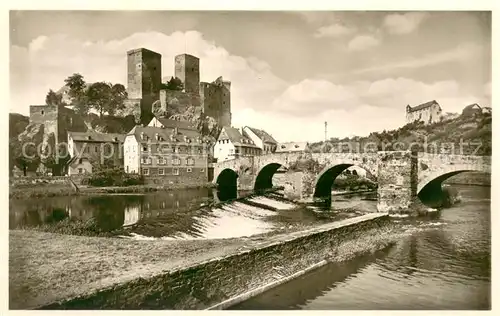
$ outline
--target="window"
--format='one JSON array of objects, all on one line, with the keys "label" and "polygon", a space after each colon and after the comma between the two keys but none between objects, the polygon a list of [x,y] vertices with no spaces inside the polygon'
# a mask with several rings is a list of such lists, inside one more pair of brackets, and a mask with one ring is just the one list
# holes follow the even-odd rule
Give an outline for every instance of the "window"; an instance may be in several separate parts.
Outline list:
[{"label": "window", "polygon": [[141,160],[142,163],[145,164],[150,164],[152,163],[152,159],[149,157],[143,157]]},{"label": "window", "polygon": [[191,157],[187,157],[189,158],[186,158],[186,165],[191,166],[193,166],[195,164],[195,160]]},{"label": "window", "polygon": [[82,168],[78,168],[78,173],[81,174],[83,173],[83,169]]},{"label": "window", "polygon": [[190,173],[192,172],[192,168],[187,168],[187,172]]},{"label": "window", "polygon": [[42,109],[41,114],[44,115],[44,111]]},{"label": "window", "polygon": [[204,173],[204,169],[203,168],[199,170],[201,171],[199,172]]},{"label": "window", "polygon": [[98,151],[98,147],[96,145],[95,150],[96,154]]},{"label": "window", "polygon": [[148,146],[143,146],[142,150],[144,151],[142,152],[147,152],[148,150]]},{"label": "window", "polygon": [[81,157],[79,160],[79,164],[82,164],[83,160]]},{"label": "window", "polygon": [[160,175],[164,175],[165,173],[163,168],[159,168],[161,169],[158,169],[158,174]]},{"label": "window", "polygon": [[166,164],[166,159],[161,157],[159,157],[158,160],[158,164],[162,164],[162,165]]},{"label": "window", "polygon": [[143,168],[142,170],[142,174],[145,175],[149,175],[149,169],[147,168]]},{"label": "window", "polygon": [[181,164],[181,160],[178,158],[176,157],[172,159],[172,164],[175,165],[179,165]]},{"label": "window", "polygon": [[172,172],[173,172],[173,175],[179,175],[179,169],[178,168],[174,168]]}]

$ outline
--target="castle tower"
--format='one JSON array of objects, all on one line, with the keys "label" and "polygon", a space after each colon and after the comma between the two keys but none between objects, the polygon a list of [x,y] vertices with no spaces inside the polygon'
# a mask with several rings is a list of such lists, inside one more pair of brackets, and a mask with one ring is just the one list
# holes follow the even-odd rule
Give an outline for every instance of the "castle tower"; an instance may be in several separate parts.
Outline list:
[{"label": "castle tower", "polygon": [[161,82],[161,54],[155,52],[144,48],[138,48],[127,52],[127,73],[128,71],[127,87],[128,99],[126,103],[128,107],[133,108],[137,123],[138,120],[145,121],[151,116],[151,110],[153,102],[159,99],[159,94]]},{"label": "castle tower", "polygon": [[184,91],[187,93],[192,93],[199,94],[200,77],[199,58],[188,54],[180,54],[175,57],[175,77],[179,78],[183,82],[184,86]]}]

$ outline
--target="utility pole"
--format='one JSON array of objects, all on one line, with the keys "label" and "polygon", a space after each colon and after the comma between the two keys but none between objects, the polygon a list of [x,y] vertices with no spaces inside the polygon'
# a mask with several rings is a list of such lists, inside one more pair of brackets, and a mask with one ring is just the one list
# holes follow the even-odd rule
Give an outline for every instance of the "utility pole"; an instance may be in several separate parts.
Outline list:
[{"label": "utility pole", "polygon": [[325,129],[324,133],[325,131],[325,139],[324,139],[326,143],[327,139],[327,122],[325,121],[324,123]]}]

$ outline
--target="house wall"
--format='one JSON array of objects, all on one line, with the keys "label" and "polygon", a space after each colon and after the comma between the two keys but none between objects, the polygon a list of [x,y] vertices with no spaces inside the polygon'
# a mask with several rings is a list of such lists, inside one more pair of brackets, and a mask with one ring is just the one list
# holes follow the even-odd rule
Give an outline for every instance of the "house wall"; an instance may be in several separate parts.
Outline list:
[{"label": "house wall", "polygon": [[167,142],[151,143],[146,141],[139,143],[139,155],[140,173],[149,177],[158,177],[155,181],[161,184],[177,183],[190,184],[202,184],[208,182],[208,163],[207,154],[202,143],[178,144],[172,144]]},{"label": "house wall", "polygon": [[123,150],[123,145],[119,143],[103,142],[95,142],[75,141],[70,137],[67,138],[70,139],[68,148],[72,148],[70,153],[71,157],[77,157],[88,158],[92,162],[98,163],[102,163],[105,161],[112,161],[113,165],[117,167],[122,166]]},{"label": "house wall", "polygon": [[243,131],[255,144],[255,145],[261,149],[264,149],[264,144],[262,140],[249,128],[244,126]]},{"label": "house wall", "polygon": [[88,160],[84,159],[80,164],[77,158],[77,160],[76,161],[68,166],[68,175],[72,176],[73,175],[85,174],[92,173],[93,167],[92,169],[92,165]]},{"label": "house wall", "polygon": [[235,147],[229,140],[217,140],[214,146],[214,158],[216,158],[218,162],[219,161],[234,159]]},{"label": "house wall", "polygon": [[124,168],[125,172],[130,173],[140,173],[139,154],[139,148],[138,143],[134,135],[127,135],[124,142]]},{"label": "house wall", "polygon": [[431,106],[418,111],[407,112],[406,115],[406,119],[407,123],[411,123],[415,121],[419,120],[427,124],[439,122],[442,113],[440,107],[437,105],[433,105]]}]

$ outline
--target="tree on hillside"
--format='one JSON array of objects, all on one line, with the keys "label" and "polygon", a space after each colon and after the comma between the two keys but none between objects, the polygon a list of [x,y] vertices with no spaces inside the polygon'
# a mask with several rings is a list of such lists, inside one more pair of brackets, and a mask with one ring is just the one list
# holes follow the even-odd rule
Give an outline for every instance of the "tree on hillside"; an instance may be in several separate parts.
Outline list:
[{"label": "tree on hillside", "polygon": [[109,115],[114,115],[115,111],[123,109],[125,107],[124,103],[128,96],[126,89],[122,84],[114,84],[111,88],[111,103],[109,107],[108,112]]},{"label": "tree on hillside", "polygon": [[64,102],[62,100],[62,95],[60,94],[55,93],[51,88],[47,94],[45,101],[47,105],[53,105],[55,106],[64,104]]},{"label": "tree on hillside", "polygon": [[176,77],[172,77],[167,83],[164,87],[169,90],[177,90],[179,91],[184,89],[183,85],[182,80]]},{"label": "tree on hillside", "polygon": [[74,74],[65,79],[65,84],[69,89],[68,94],[71,100],[71,104],[74,108],[76,112],[82,115],[88,115],[89,107],[86,101],[86,84],[84,80],[82,75],[78,73],[74,73]]},{"label": "tree on hillside", "polygon": [[110,111],[113,112],[111,108],[112,98],[112,91],[111,93],[112,86],[110,83],[102,82],[96,82],[91,85],[86,92],[86,98],[90,107],[94,109],[99,112],[100,119],[103,115],[103,114]]}]

